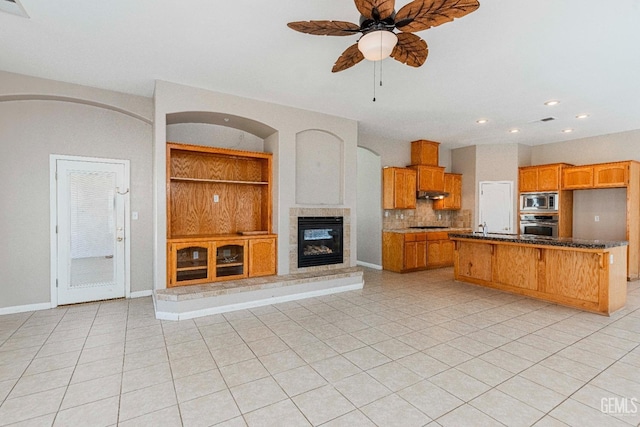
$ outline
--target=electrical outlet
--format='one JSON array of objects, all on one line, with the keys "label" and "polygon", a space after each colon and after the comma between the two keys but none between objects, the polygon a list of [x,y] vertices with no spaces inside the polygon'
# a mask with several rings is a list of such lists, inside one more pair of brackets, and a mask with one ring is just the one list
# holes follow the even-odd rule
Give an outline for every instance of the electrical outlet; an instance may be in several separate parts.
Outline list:
[{"label": "electrical outlet", "polygon": [[596,221],[594,222],[599,222],[600,220],[600,218],[597,214],[594,219]]},{"label": "electrical outlet", "polygon": [[197,251],[193,251],[193,257],[194,261],[195,259],[199,259],[199,252]]},{"label": "electrical outlet", "polygon": [[218,203],[219,201],[219,194],[218,196],[217,194],[213,196],[213,199],[214,203]]}]

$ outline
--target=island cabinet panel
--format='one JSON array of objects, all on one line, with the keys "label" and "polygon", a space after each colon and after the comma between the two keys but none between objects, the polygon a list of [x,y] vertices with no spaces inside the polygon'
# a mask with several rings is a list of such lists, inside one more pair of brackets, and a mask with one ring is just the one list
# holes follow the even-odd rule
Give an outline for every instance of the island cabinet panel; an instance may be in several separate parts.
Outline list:
[{"label": "island cabinet panel", "polygon": [[626,247],[622,245],[609,247],[602,249],[588,249],[577,247],[562,247],[550,245],[506,242],[501,238],[464,237],[460,236],[452,236],[456,246],[454,273],[454,279],[494,288],[607,315],[625,306],[627,285],[626,276]]},{"label": "island cabinet panel", "polygon": [[520,288],[534,290],[538,290],[538,262],[541,253],[540,249],[528,247],[497,245],[494,250],[494,255],[492,269],[493,281],[499,284]]},{"label": "island cabinet panel", "polygon": [[545,254],[543,264],[545,281],[542,285],[542,290],[547,293],[569,298],[597,303],[599,299],[599,285],[601,281],[601,270],[606,270],[608,264],[603,266],[602,254],[583,252],[572,252],[547,250]]},{"label": "island cabinet panel", "polygon": [[487,282],[492,282],[492,260],[494,245],[482,243],[483,244],[463,242],[458,242],[457,246],[455,262],[455,274],[459,277]]}]

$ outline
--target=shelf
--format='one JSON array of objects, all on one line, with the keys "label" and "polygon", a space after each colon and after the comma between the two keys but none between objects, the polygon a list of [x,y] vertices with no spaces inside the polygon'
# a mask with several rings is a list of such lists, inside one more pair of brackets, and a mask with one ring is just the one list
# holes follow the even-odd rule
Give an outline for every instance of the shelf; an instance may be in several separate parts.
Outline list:
[{"label": "shelf", "polygon": [[196,182],[213,183],[239,184],[250,185],[268,185],[270,182],[260,181],[243,181],[231,180],[209,179],[194,178],[178,177],[171,177],[170,180],[173,181]]},{"label": "shelf", "polygon": [[243,266],[244,264],[243,262],[227,263],[223,263],[221,262],[216,264],[216,268],[234,267],[239,266]]},{"label": "shelf", "polygon": [[208,268],[207,264],[202,266],[184,267],[178,267],[177,266],[176,271],[180,272],[181,271],[188,271],[207,270]]}]

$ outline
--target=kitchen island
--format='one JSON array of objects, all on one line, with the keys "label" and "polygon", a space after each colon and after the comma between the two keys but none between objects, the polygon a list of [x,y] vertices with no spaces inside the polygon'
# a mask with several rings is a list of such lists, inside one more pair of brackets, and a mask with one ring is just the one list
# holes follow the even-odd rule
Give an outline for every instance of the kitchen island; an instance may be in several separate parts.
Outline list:
[{"label": "kitchen island", "polygon": [[624,307],[626,301],[627,285],[626,276],[627,266],[627,241],[584,240],[569,238],[559,238],[525,235],[466,233],[449,233],[450,239],[455,242],[454,255],[454,280],[476,284],[601,314],[608,315]]}]

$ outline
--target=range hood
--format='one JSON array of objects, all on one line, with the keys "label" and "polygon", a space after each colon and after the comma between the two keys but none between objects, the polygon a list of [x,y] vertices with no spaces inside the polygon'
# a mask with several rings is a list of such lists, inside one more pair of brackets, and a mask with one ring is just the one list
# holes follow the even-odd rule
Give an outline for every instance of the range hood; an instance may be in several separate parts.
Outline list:
[{"label": "range hood", "polygon": [[442,191],[418,191],[416,197],[418,199],[437,200],[442,199],[450,195],[449,194],[449,193]]}]

